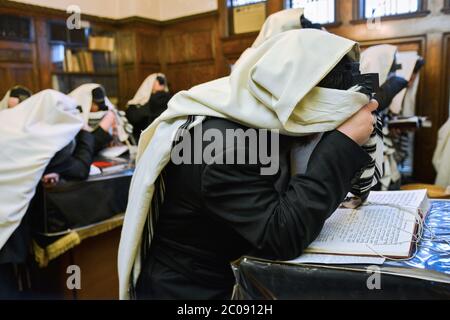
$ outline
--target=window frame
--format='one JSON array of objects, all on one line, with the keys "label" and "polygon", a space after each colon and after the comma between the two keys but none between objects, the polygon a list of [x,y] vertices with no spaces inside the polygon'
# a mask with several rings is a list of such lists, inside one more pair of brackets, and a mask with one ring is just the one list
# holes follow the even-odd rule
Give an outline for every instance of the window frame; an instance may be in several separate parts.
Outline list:
[{"label": "window frame", "polygon": [[[431,13],[428,9],[428,0],[418,0],[419,2],[417,11],[413,12],[398,14],[389,15],[381,16],[380,19],[382,21],[402,19],[412,18],[423,17]],[[365,0],[353,0],[353,19],[355,19],[350,22],[354,24],[357,23],[363,23],[370,19],[365,17]]]},{"label": "window frame", "polygon": [[[341,25],[342,23],[340,19],[340,1],[334,0],[335,5],[334,8],[335,8],[334,13],[334,20],[333,22],[325,23],[321,24],[324,28],[337,27]],[[285,9],[289,9],[292,8],[292,0],[284,0],[284,7]]]}]

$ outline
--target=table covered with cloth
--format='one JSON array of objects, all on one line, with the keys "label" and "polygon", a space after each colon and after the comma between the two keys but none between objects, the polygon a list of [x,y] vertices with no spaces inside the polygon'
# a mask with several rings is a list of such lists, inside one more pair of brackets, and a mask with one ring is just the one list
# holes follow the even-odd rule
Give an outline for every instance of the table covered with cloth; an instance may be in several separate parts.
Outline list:
[{"label": "table covered with cloth", "polygon": [[85,181],[75,181],[63,183],[53,188],[48,189],[40,188],[32,216],[33,253],[39,266],[44,267],[51,261],[81,243],[84,239],[95,236],[121,226],[123,222],[123,216],[127,205],[129,188],[133,171],[132,167],[118,172],[91,177]]},{"label": "table covered with cloth", "polygon": [[450,200],[433,200],[431,204],[431,209],[425,220],[426,225],[416,253],[411,259],[404,261],[397,261],[387,260],[380,266],[358,265],[298,264],[271,261],[249,257],[245,257],[233,263],[232,267],[236,278],[236,283],[233,295],[233,299],[237,300],[242,299],[450,299]]}]

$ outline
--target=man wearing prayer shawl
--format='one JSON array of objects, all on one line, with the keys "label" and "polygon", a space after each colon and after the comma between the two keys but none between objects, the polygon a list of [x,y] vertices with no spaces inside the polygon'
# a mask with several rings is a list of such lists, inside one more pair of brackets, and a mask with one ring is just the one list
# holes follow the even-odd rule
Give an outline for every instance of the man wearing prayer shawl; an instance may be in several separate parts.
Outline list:
[{"label": "man wearing prayer shawl", "polygon": [[33,94],[30,90],[23,86],[18,85],[10,89],[0,101],[0,111],[10,108],[12,108],[16,106],[27,99]]},{"label": "man wearing prayer shawl", "polygon": [[158,117],[167,109],[167,105],[171,97],[167,84],[167,80],[164,74],[160,73],[154,73],[147,77],[141,85],[132,100],[127,103],[126,115],[128,120],[133,126],[133,133],[136,141],[139,140],[140,133],[144,130]]},{"label": "man wearing prayer shawl", "polygon": [[[121,298],[156,299],[230,299],[234,282],[230,262],[248,254],[266,258],[285,260],[297,257],[318,235],[325,221],[336,209],[354,185],[371,188],[376,164],[369,154],[375,153],[376,146],[368,153],[362,147],[372,136],[375,119],[371,113],[378,107],[376,102],[369,103],[369,96],[359,92],[360,86],[342,86],[343,78],[351,77],[350,64],[359,59],[359,47],[355,42],[318,30],[291,30],[294,23],[300,29],[300,16],[287,10],[288,31],[280,27],[277,35],[263,27],[269,36],[243,54],[230,76],[209,82],[176,94],[169,103],[168,109],[141,134],[136,170],[132,182],[119,250],[119,277]],[[290,167],[291,145],[318,133],[324,133],[312,152],[305,172],[300,174]],[[273,151],[276,172],[262,174],[268,163],[261,161],[240,163],[234,161],[240,151],[247,158],[254,148]],[[225,139],[228,131],[250,133],[256,130],[257,142],[245,139],[242,145],[234,140],[211,153],[212,158],[202,158],[210,146],[207,142]],[[193,146],[200,144],[200,149],[181,155],[189,160],[178,165],[175,159],[179,145]],[[196,130],[211,133],[206,139],[196,135]],[[356,181],[369,171],[363,184]],[[264,136],[264,129],[268,129],[273,132]]]},{"label": "man wearing prayer shawl", "polygon": [[36,188],[49,164],[58,152],[71,143],[81,130],[83,123],[74,101],[65,95],[53,90],[45,90],[32,96],[15,107],[0,111],[0,285],[0,296],[7,298],[14,298],[10,292],[18,289],[15,280],[14,266],[24,262],[28,253],[28,246],[30,239],[26,213],[34,196]]},{"label": "man wearing prayer shawl", "polygon": [[98,84],[91,83],[83,84],[74,90],[68,95],[76,101],[81,110],[85,125],[95,138],[95,152],[97,153],[108,146],[112,143],[125,143],[129,141],[130,135],[133,131],[132,127],[128,122],[123,112],[117,110],[108,98],[104,88]]}]

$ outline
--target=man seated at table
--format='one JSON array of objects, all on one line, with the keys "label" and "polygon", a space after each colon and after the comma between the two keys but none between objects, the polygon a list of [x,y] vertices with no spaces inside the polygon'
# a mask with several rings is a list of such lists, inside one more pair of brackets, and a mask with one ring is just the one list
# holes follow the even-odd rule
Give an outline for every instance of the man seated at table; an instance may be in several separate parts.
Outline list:
[{"label": "man seated at table", "polygon": [[[15,276],[16,266],[25,262],[27,258],[30,240],[30,234],[27,211],[34,196],[38,185],[47,167],[52,162],[52,170],[58,170],[62,173],[75,174],[77,170],[84,171],[89,167],[92,156],[92,137],[88,139],[84,132],[80,133],[83,123],[74,101],[65,95],[53,90],[45,90],[34,95],[14,108],[3,110],[0,119],[0,277],[0,295],[8,297],[16,297],[17,291],[17,281],[9,277]],[[75,139],[79,142],[78,147],[71,143]],[[48,182],[56,182],[50,178]],[[60,152],[59,157],[54,156]]]},{"label": "man seated at table", "polygon": [[127,120],[123,112],[118,111],[108,98],[105,89],[100,84],[84,84],[71,92],[69,96],[73,98],[81,109],[82,114],[87,130],[91,132],[95,139],[95,144],[94,149],[96,154],[103,149],[109,146],[127,142],[133,129]]}]

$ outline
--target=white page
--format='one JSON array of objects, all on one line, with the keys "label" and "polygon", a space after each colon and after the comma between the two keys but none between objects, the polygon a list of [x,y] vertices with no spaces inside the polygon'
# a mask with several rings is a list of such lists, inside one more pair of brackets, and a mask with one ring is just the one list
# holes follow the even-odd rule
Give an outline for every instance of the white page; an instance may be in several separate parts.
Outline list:
[{"label": "white page", "polygon": [[307,248],[306,252],[342,254],[398,256],[408,256],[411,247],[411,243],[416,224],[415,216],[406,211],[386,206],[368,206],[357,210],[347,209],[338,209],[325,223],[323,230],[315,241]]},{"label": "white page", "polygon": [[103,157],[113,159],[118,157],[128,151],[128,146],[124,145],[123,146],[119,146],[109,147],[102,150],[101,150],[99,154]]},{"label": "white page", "polygon": [[386,259],[378,257],[356,256],[335,255],[321,254],[309,254],[307,253],[293,260],[286,262],[291,263],[303,263],[308,264],[306,263],[329,264],[358,264],[379,265],[383,264]]},{"label": "white page", "polygon": [[384,203],[388,203],[411,208],[412,207],[419,208],[421,205],[424,198],[426,198],[427,192],[426,190],[413,190],[411,191],[387,191],[371,192],[368,198],[367,202]]}]

